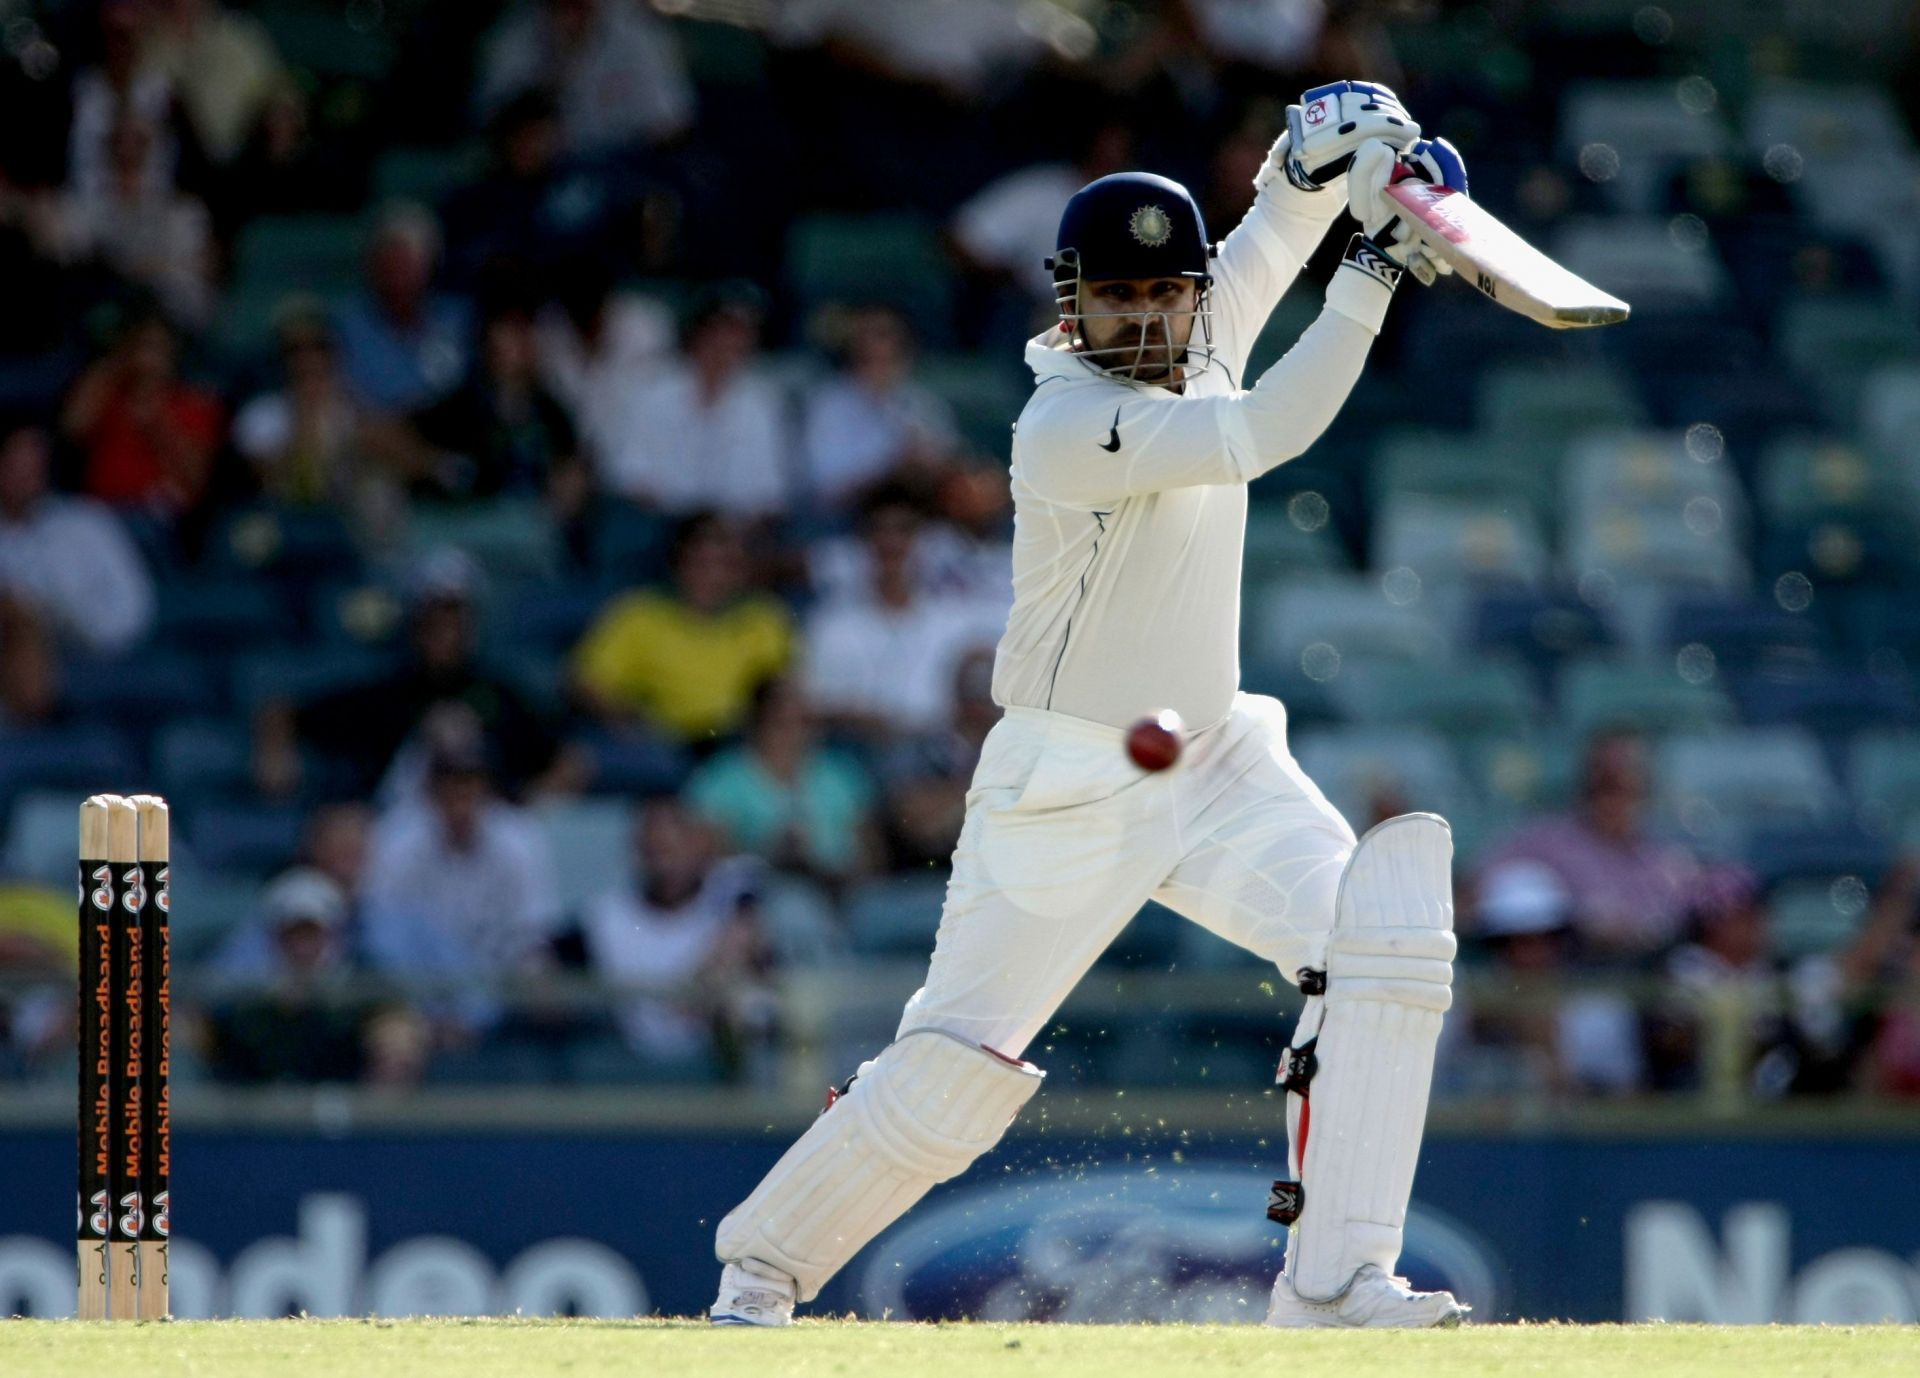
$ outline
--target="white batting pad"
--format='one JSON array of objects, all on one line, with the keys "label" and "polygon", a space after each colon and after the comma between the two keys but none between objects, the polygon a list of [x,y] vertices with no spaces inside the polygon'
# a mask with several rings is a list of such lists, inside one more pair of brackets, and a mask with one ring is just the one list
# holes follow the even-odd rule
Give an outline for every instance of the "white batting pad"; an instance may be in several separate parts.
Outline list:
[{"label": "white batting pad", "polygon": [[1019,1110],[1037,1091],[1045,1074],[1029,1063],[1013,1062],[940,1030],[921,1030],[904,1035],[860,1068],[848,1091],[815,1121],[747,1198],[720,1222],[715,1251],[721,1262],[751,1261],[794,1277],[800,1301],[809,1301],[842,1266],[933,1186],[955,1176],[998,1142]]},{"label": "white batting pad", "polygon": [[[1363,1264],[1373,1263],[1390,1275],[1397,1261],[1428,1103],[1435,1047],[1451,998],[1453,925],[1451,829],[1435,814],[1408,814],[1381,822],[1361,837],[1342,877],[1328,951],[1325,996],[1302,1019],[1318,1015],[1317,1063],[1305,1102],[1290,1096],[1290,1148],[1299,1155],[1304,1128],[1304,1159],[1297,1161],[1305,1203],[1291,1237],[1287,1274],[1299,1296],[1319,1302],[1340,1296]],[[1312,1035],[1310,1029],[1294,1038],[1297,1049]]]}]

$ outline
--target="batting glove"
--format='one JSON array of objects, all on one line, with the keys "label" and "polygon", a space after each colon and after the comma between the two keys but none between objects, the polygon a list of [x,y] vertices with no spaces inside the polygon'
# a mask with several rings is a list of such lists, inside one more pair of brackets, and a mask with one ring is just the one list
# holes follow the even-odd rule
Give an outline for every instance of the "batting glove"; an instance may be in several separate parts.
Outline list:
[{"label": "batting glove", "polygon": [[1427,249],[1398,203],[1385,194],[1390,184],[1411,177],[1466,193],[1468,184],[1464,161],[1450,143],[1439,139],[1417,141],[1403,151],[1382,140],[1368,140],[1354,153],[1346,187],[1348,208],[1369,240],[1426,286],[1453,269],[1443,258]]},{"label": "batting glove", "polygon": [[1310,193],[1334,186],[1346,175],[1356,150],[1369,139],[1379,139],[1396,148],[1410,148],[1422,131],[1390,88],[1363,82],[1343,81],[1305,91],[1297,104],[1287,107],[1287,129],[1275,143],[1256,185],[1263,185],[1272,177],[1283,175],[1294,188]]}]

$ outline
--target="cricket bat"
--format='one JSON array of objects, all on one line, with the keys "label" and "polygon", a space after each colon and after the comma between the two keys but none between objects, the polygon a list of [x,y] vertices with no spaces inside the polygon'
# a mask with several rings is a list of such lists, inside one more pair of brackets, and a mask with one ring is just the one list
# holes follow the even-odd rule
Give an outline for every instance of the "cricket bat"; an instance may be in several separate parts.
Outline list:
[{"label": "cricket bat", "polygon": [[1607,325],[1627,320],[1629,304],[1593,286],[1534,248],[1482,207],[1454,188],[1405,177],[1386,187],[1386,193],[1409,212],[1416,235],[1461,276],[1498,304],[1549,327],[1559,329]]}]

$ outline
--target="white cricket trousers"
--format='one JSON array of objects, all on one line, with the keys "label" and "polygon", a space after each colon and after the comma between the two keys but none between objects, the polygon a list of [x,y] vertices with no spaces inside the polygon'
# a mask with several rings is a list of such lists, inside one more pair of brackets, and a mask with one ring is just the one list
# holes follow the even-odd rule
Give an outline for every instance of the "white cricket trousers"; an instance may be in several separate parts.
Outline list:
[{"label": "white cricket trousers", "polygon": [[1126,754],[1122,729],[1042,710],[1012,707],[988,735],[976,769],[926,983],[907,1003],[899,1033],[932,1027],[1016,1059],[1102,952],[1149,898],[1277,965],[1290,982],[1303,966],[1323,967],[1339,879],[1357,838],[1348,824],[1300,769],[1287,747],[1285,709],[1272,698],[1241,693],[1221,722],[1189,736],[1178,764],[1160,773],[1142,772]]}]

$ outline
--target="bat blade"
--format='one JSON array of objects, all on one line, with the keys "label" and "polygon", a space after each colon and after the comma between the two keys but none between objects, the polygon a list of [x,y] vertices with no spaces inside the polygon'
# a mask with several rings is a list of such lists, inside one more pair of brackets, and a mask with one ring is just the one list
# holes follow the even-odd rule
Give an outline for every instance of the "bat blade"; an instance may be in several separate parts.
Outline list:
[{"label": "bat blade", "polygon": [[1470,283],[1500,305],[1552,328],[1581,328],[1622,322],[1629,316],[1629,304],[1597,288],[1540,252],[1483,208],[1457,190],[1408,178],[1390,185],[1385,192],[1409,212],[1418,236]]}]

